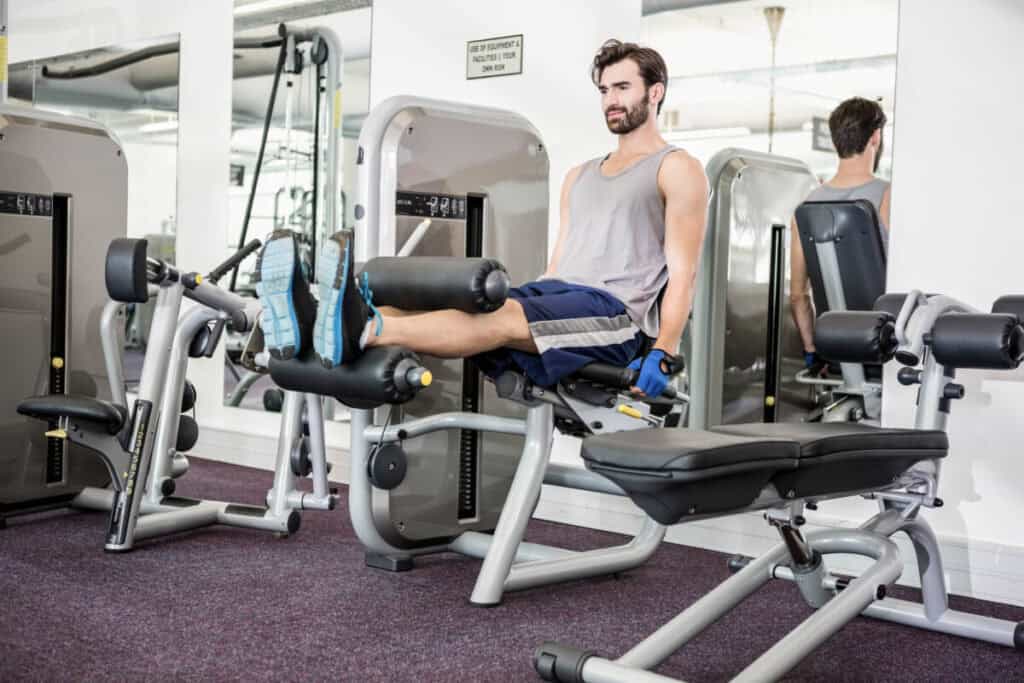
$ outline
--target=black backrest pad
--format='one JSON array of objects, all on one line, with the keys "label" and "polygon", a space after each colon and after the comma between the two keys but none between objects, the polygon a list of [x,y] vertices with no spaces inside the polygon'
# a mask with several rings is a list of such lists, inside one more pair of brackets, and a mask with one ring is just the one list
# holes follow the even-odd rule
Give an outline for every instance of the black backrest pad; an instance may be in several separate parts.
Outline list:
[{"label": "black backrest pad", "polygon": [[385,305],[412,311],[421,311],[454,308],[468,313],[491,312],[501,307],[508,295],[509,279],[501,263],[493,259],[453,257],[379,257],[371,260],[364,266],[359,281],[366,273],[375,305]]},{"label": "black backrest pad", "polygon": [[818,353],[827,360],[835,362],[864,363],[883,363],[891,359],[897,345],[894,332],[894,317],[886,311],[831,311],[820,316],[815,324],[814,337],[815,346]]},{"label": "black backrest pad", "polygon": [[953,313],[939,317],[933,325],[932,334],[932,351],[937,362],[947,367],[989,369],[1014,369],[1019,365],[1024,354],[1024,332],[1016,315],[1004,313],[994,314],[979,314]]},{"label": "black backrest pad", "polygon": [[826,299],[825,278],[815,245],[823,242],[834,246],[839,267],[839,274],[847,310],[871,310],[876,300],[885,291],[886,260],[877,217],[874,206],[867,200],[805,202],[796,209],[797,227],[818,314],[835,309]]},{"label": "black backrest pad", "polygon": [[105,267],[105,280],[108,296],[113,300],[125,303],[144,303],[148,300],[147,283],[147,241],[143,239],[118,238],[113,240],[108,248]]}]

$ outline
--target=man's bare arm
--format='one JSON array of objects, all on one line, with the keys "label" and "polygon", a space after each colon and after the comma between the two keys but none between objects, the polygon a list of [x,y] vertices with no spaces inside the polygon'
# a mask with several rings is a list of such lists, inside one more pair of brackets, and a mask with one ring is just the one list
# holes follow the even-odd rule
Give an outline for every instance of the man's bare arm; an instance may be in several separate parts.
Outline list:
[{"label": "man's bare arm", "polygon": [[805,352],[814,352],[815,348],[813,339],[815,315],[811,298],[808,273],[795,218],[791,222],[790,296],[791,314],[798,329]]},{"label": "man's bare arm", "polygon": [[677,353],[680,340],[690,314],[696,276],[706,229],[708,194],[708,183],[700,162],[685,152],[674,152],[665,157],[658,177],[659,187],[665,199],[665,220],[666,228],[664,246],[669,278],[660,309],[660,331],[654,346],[669,353]]},{"label": "man's bare arm", "polygon": [[560,222],[559,233],[554,250],[544,276],[549,277],[556,275],[558,265],[561,258],[569,229],[570,215],[570,198],[571,190],[582,170],[582,166],[571,168],[564,179],[560,195]]},{"label": "man's bare arm", "polygon": [[891,186],[884,191],[879,208],[879,217],[887,234],[890,229],[890,218],[891,196]]}]

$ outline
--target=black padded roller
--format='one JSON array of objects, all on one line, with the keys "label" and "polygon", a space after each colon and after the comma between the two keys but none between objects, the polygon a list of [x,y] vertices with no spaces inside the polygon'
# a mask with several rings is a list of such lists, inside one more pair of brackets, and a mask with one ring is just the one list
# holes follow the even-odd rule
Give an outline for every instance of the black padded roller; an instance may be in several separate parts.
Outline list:
[{"label": "black padded roller", "polygon": [[857,363],[884,363],[891,359],[897,345],[894,332],[895,317],[885,311],[843,311],[823,313],[815,323],[814,340],[817,353],[829,361]]},{"label": "black padded roller", "polygon": [[1024,295],[1009,295],[1001,297],[994,302],[992,306],[992,313],[1012,314],[1016,316],[1019,321],[1024,322]]},{"label": "black padded roller", "polygon": [[274,382],[283,389],[331,396],[350,407],[360,409],[374,408],[384,404],[400,404],[409,401],[417,391],[430,383],[429,373],[424,381],[415,383],[403,381],[405,365],[410,371],[420,366],[417,356],[409,350],[394,345],[369,348],[351,365],[343,365],[330,369],[324,368],[314,353],[308,353],[299,358],[286,361],[271,359],[270,372]]},{"label": "black padded roller", "polygon": [[143,239],[118,238],[113,240],[108,248],[105,267],[105,280],[108,296],[115,301],[126,303],[146,303],[148,299],[147,274],[147,240]]},{"label": "black padded roller", "polygon": [[470,313],[485,313],[497,310],[506,300],[510,284],[508,275],[501,263],[493,259],[448,257],[378,257],[368,262],[362,272],[367,274],[375,305],[385,305],[412,311],[437,310],[451,308]]},{"label": "black padded roller", "polygon": [[996,369],[1012,369],[1017,368],[1024,356],[1024,332],[1016,315],[1008,313],[980,314],[954,313],[939,317],[933,325],[932,334],[932,351],[936,361],[945,366],[955,368]]}]

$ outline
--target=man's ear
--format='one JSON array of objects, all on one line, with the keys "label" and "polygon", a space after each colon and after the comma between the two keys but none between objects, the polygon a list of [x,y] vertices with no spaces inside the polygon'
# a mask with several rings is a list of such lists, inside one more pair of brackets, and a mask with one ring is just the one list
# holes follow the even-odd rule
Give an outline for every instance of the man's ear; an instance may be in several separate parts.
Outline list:
[{"label": "man's ear", "polygon": [[870,141],[877,149],[881,142],[882,129],[878,127],[872,134]]},{"label": "man's ear", "polygon": [[664,100],[666,89],[664,84],[660,83],[655,83],[649,90],[649,102],[655,106]]}]

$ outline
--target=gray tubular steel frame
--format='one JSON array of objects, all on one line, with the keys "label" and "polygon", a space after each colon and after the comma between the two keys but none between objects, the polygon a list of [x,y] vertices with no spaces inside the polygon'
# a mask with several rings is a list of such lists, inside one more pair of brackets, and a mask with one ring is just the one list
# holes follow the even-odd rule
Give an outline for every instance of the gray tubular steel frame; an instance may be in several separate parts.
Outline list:
[{"label": "gray tubular steel frame", "polygon": [[[611,548],[579,552],[523,542],[524,532],[545,484],[622,495],[622,490],[603,477],[582,469],[549,464],[554,427],[552,405],[544,403],[530,407],[525,420],[458,412],[443,413],[384,428],[374,423],[374,410],[351,410],[351,465],[349,509],[354,530],[369,554],[405,560],[424,554],[451,551],[484,560],[470,599],[476,605],[500,604],[504,592],[622,571],[642,564],[655,552],[667,529],[648,518],[632,542]],[[525,436],[525,446],[493,535],[469,531],[438,545],[400,549],[389,543],[375,526],[372,505],[372,485],[367,468],[373,444],[424,435],[438,430],[462,428]],[[375,107],[366,119],[359,140],[362,160],[358,167],[358,204],[364,212],[356,224],[356,261],[365,262],[374,257],[394,253],[398,247],[384,232],[395,224],[394,199],[396,180],[393,122],[404,110],[420,108],[458,120],[487,121],[536,133],[532,125],[520,115],[502,110],[414,97],[394,97]]]},{"label": "gray tubular steel frame", "polygon": [[[173,480],[187,470],[187,459],[176,451],[180,410],[191,341],[203,327],[222,320],[244,321],[245,330],[256,324],[258,304],[205,283],[189,291],[178,281],[149,286],[151,296],[156,296],[156,305],[137,398],[153,403],[149,427],[151,435],[137,462],[137,481],[146,483],[142,495],[132,496],[127,531],[118,541],[107,540],[106,550],[121,552],[133,549],[134,541],[219,524],[263,530],[285,535],[297,530],[300,509],[334,509],[338,499],[328,488],[321,396],[287,393],[283,408],[273,484],[267,494],[265,507],[245,505],[221,501],[173,498]],[[114,487],[110,489],[85,488],[71,503],[77,508],[110,511],[113,520],[126,487],[131,457],[115,437],[82,428],[65,419],[69,439],[98,453],[110,471]],[[106,306],[101,317],[101,338],[113,401],[127,408],[118,319],[121,303],[111,301]],[[314,489],[311,493],[298,489],[290,459],[301,438],[304,409],[310,426],[309,451]],[[178,317],[185,296],[201,303]]]},{"label": "gray tubular steel frame", "polygon": [[[577,650],[546,644],[537,650],[535,663],[543,657],[568,656],[560,671],[575,670],[574,677],[548,679],[592,683],[661,683],[678,680],[648,670],[656,667],[772,578],[796,582],[804,599],[817,610],[732,680],[748,682],[775,680],[783,676],[857,615],[1010,647],[1022,647],[1016,640],[1024,624],[950,609],[940,548],[932,528],[919,514],[923,507],[935,507],[940,461],[927,461],[910,468],[891,489],[859,492],[862,496],[877,500],[881,510],[858,529],[824,529],[807,534],[806,543],[817,555],[854,554],[873,560],[868,569],[848,582],[826,571],[824,560],[810,571],[796,572],[787,543],[780,543],[756,559],[747,558],[741,570],[614,661]],[[915,415],[916,428],[945,430],[947,414],[938,409],[945,385],[953,381],[929,353],[923,340],[937,318],[944,313],[974,311],[970,306],[945,296],[926,297],[919,292],[910,293],[898,319],[896,332],[901,350],[923,360],[922,384]],[[890,537],[901,532],[908,536],[915,552],[922,592],[921,603],[885,597],[885,588],[896,581],[904,570],[899,550]],[[804,501],[786,501],[774,507],[802,510]]]}]

